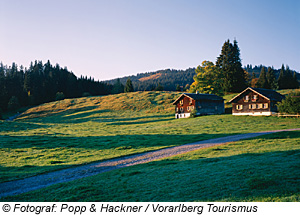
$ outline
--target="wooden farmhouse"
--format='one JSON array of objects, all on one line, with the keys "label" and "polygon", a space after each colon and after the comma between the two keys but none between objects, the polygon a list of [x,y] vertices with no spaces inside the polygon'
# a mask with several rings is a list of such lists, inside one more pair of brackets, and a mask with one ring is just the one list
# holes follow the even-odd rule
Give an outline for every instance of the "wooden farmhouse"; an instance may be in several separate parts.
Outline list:
[{"label": "wooden farmhouse", "polygon": [[195,110],[196,111],[196,115],[206,115],[217,114],[221,114],[225,112],[224,105],[224,100],[223,98],[216,95],[210,94],[188,93],[184,93],[178,97],[173,103],[174,106],[175,104],[175,118],[185,118],[190,117],[191,112]]},{"label": "wooden farmhouse", "polygon": [[276,104],[281,101],[284,97],[283,95],[273,90],[265,89],[253,88],[249,87],[229,101],[230,102],[232,103],[232,114],[235,115],[263,115],[268,116],[273,114],[277,112],[277,108]]}]

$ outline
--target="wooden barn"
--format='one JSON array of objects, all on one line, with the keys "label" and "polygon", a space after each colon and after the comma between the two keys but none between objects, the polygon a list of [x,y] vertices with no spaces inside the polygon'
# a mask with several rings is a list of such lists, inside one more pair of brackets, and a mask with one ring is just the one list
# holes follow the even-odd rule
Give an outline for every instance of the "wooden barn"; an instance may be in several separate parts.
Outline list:
[{"label": "wooden barn", "polygon": [[185,118],[190,117],[191,112],[195,110],[196,110],[196,115],[204,115],[221,114],[225,112],[224,105],[224,100],[223,98],[216,95],[210,94],[188,93],[184,93],[178,97],[173,103],[174,106],[175,104],[175,118]]},{"label": "wooden barn", "polygon": [[232,114],[235,115],[263,115],[268,116],[273,114],[277,112],[277,108],[276,104],[286,97],[283,96],[283,95],[273,90],[247,87],[249,88],[246,89],[229,101],[230,102],[232,103]]}]

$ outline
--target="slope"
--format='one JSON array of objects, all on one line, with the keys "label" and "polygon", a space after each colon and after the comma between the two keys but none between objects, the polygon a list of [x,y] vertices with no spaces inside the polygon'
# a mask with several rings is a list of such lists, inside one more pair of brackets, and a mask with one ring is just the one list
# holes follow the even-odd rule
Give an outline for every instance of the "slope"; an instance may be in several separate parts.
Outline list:
[{"label": "slope", "polygon": [[15,121],[10,122],[2,121],[0,127],[0,176],[0,182],[32,176],[42,173],[88,163],[120,157],[199,141],[209,139],[231,135],[269,130],[295,128],[300,127],[300,122],[296,119],[286,119],[274,117],[236,117],[229,115],[220,115],[178,120],[174,119],[174,110],[171,103],[177,97],[179,93],[161,92],[136,92],[131,93],[97,97],[92,97],[66,100],[44,104],[28,110]]},{"label": "slope", "polygon": [[[140,73],[139,74],[125,77],[119,78],[122,84],[125,84],[128,78],[130,78],[136,91],[142,91],[146,90],[147,91],[152,90],[159,84],[161,84],[164,88],[164,90],[169,91],[175,91],[177,85],[185,87],[187,85],[189,85],[194,81],[193,78],[195,74],[195,68],[189,68],[185,70],[166,69],[164,70],[159,70],[154,72]],[[117,79],[112,79],[114,80],[111,80],[105,81],[110,84],[114,84],[115,83]]]}]

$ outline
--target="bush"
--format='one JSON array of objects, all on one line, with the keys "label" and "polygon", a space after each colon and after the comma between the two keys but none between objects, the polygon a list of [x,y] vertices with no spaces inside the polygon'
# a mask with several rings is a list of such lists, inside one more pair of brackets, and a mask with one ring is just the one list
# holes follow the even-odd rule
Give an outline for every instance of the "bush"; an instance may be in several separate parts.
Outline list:
[{"label": "bush", "polygon": [[279,112],[282,113],[295,114],[299,114],[300,112],[300,92],[296,92],[289,95],[277,105],[278,109]]},{"label": "bush", "polygon": [[62,100],[66,97],[65,96],[63,92],[57,92],[56,95],[56,101],[61,100]]},{"label": "bush", "polygon": [[190,118],[195,118],[197,113],[197,111],[195,109],[191,111],[190,114]]},{"label": "bush", "polygon": [[18,98],[16,96],[12,96],[9,101],[8,104],[8,110],[17,110],[20,106],[20,104]]}]

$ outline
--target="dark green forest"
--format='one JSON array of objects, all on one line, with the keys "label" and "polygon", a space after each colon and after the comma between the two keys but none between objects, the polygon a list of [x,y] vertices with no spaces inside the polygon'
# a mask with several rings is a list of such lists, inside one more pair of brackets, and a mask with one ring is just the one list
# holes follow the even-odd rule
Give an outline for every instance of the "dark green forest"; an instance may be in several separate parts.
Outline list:
[{"label": "dark green forest", "polygon": [[57,63],[54,67],[49,61],[43,65],[42,61],[35,61],[33,64],[33,61],[27,69],[14,63],[10,66],[0,64],[0,109],[3,111],[18,109],[20,107],[36,105],[56,100],[67,98],[72,98],[91,95],[106,95],[111,92],[112,86],[107,83],[96,81],[90,77],[82,77],[78,78],[66,68],[62,68]]}]

